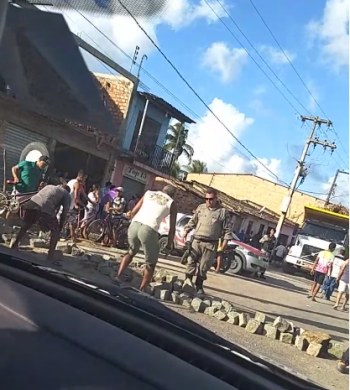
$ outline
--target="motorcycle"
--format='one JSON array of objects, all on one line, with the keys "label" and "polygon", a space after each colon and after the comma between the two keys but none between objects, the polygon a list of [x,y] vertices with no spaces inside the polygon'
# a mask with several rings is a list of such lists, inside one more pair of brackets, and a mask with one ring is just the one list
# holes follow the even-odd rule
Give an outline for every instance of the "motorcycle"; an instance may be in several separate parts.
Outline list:
[{"label": "motorcycle", "polygon": [[[219,272],[224,275],[231,267],[233,260],[234,262],[235,256],[235,249],[236,249],[238,245],[228,243],[227,247],[226,248],[223,252],[218,252],[217,255],[218,255],[221,254],[222,256]],[[196,257],[196,254],[193,252],[192,247],[193,237],[191,237],[191,240],[187,242],[187,248],[182,256],[181,260],[181,264],[187,264],[187,258],[192,254],[193,257]],[[216,271],[217,266],[217,256],[212,266]]]}]

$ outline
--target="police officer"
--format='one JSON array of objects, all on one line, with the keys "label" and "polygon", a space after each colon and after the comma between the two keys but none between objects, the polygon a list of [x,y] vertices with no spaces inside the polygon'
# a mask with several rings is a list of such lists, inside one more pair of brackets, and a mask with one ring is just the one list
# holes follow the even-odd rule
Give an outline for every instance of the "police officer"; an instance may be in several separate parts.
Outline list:
[{"label": "police officer", "polygon": [[209,188],[206,194],[205,203],[198,206],[193,216],[184,229],[183,240],[188,233],[194,229],[192,248],[193,255],[187,258],[186,280],[192,282],[197,270],[197,277],[195,282],[195,286],[198,294],[204,294],[203,283],[206,279],[207,273],[215,260],[219,240],[223,235],[222,249],[225,249],[228,241],[232,239],[230,215],[221,205],[217,197],[217,190]]}]

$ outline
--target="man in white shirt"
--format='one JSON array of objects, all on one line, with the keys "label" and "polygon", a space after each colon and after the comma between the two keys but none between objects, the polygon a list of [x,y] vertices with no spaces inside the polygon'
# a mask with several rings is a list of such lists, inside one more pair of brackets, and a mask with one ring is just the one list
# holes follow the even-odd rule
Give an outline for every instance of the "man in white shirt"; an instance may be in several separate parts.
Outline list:
[{"label": "man in white shirt", "polygon": [[146,266],[144,270],[143,278],[141,283],[140,290],[143,291],[152,278],[159,254],[159,235],[158,233],[161,221],[170,214],[170,227],[168,237],[168,243],[165,249],[171,250],[173,246],[175,231],[177,212],[177,208],[174,199],[176,193],[176,189],[170,185],[166,185],[162,191],[147,191],[131,212],[130,215],[132,222],[128,230],[128,235],[129,251],[123,258],[119,268],[118,275],[114,280],[117,284],[122,283],[120,279],[125,269],[129,266],[132,261],[134,256],[140,251],[141,245],[144,252]]},{"label": "man in white shirt", "polygon": [[332,268],[331,272],[329,272],[324,282],[322,287],[322,291],[326,300],[330,300],[331,297],[334,291],[337,286],[337,282],[336,281],[342,266],[345,261],[345,251],[344,249],[340,249],[338,253],[335,257],[333,261]]}]

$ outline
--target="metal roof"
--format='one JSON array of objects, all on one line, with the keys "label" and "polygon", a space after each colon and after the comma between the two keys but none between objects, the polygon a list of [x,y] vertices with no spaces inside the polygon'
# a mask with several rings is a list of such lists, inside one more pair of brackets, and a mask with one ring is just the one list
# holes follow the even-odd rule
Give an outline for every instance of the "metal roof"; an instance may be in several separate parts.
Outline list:
[{"label": "metal roof", "polygon": [[97,128],[112,135],[116,134],[114,123],[99,95],[98,90],[73,37],[62,15],[54,13],[48,13],[35,9],[27,9],[15,7],[10,5],[7,12],[6,26],[3,37],[0,43],[0,75],[10,87],[12,92],[24,108],[49,117],[80,123]]},{"label": "metal roof", "polygon": [[196,122],[184,114],[176,108],[162,98],[150,93],[144,92],[140,92],[139,90],[138,94],[146,99],[147,99],[161,110],[167,112],[171,117],[176,119],[183,123],[187,123],[191,124]]}]

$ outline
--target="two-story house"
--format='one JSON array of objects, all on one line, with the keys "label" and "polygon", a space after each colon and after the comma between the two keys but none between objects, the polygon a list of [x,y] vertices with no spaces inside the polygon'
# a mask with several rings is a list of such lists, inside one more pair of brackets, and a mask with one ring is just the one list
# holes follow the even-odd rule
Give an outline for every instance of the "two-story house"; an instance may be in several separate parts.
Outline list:
[{"label": "two-story house", "polygon": [[[139,79],[79,38],[75,36],[76,44],[115,70],[109,74],[93,74],[101,99],[113,118],[115,129],[113,135],[105,133],[99,129],[48,116],[23,108],[11,91],[11,86],[4,84],[0,90],[0,151],[2,155],[2,163],[0,163],[0,188],[5,186],[6,179],[12,178],[11,169],[22,160],[35,160],[41,155],[49,155],[51,163],[50,168],[67,174],[68,178],[73,178],[81,168],[89,175],[88,185],[95,183],[103,185],[105,181],[112,180],[114,184],[123,185],[128,193],[141,195],[146,189],[151,187],[156,176],[169,176],[174,159],[173,154],[163,149],[169,122],[173,118],[182,122],[194,123],[193,121],[167,102],[154,95],[138,91]],[[44,80],[50,79],[49,70],[44,65],[41,69]],[[53,83],[60,90],[57,80],[51,78]],[[37,89],[43,89],[47,86],[43,82]]]},{"label": "two-story house", "polygon": [[126,155],[121,153],[116,160],[116,164],[112,181],[114,183],[123,186],[128,195],[140,195],[146,190],[152,188],[156,176],[169,177],[174,159],[174,155],[164,148],[169,123],[171,119],[175,119],[183,123],[195,123],[192,119],[188,117],[163,99],[155,95],[144,92],[137,92],[134,96],[130,104],[126,124],[126,129],[123,144],[123,149],[130,152]]}]

